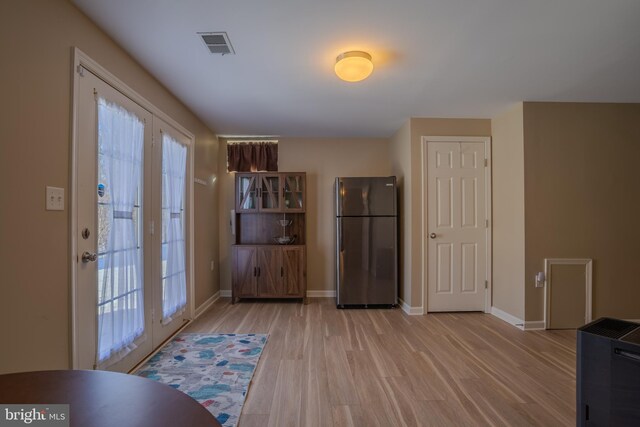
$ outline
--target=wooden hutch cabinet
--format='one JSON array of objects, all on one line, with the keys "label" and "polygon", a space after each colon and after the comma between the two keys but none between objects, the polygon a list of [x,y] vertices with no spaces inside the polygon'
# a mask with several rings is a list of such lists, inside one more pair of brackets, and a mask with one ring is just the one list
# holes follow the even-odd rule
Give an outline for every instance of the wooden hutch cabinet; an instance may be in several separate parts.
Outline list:
[{"label": "wooden hutch cabinet", "polygon": [[306,301],[306,227],[305,223],[306,199],[306,173],[300,173],[278,172],[280,173],[237,173],[235,180],[235,243],[232,247],[232,304],[240,298],[301,298]]}]

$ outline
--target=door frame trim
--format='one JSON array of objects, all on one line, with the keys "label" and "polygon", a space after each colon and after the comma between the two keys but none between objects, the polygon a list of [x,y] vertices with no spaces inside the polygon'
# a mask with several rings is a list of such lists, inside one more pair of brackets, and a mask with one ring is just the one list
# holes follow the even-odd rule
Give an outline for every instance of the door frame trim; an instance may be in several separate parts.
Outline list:
[{"label": "door frame trim", "polygon": [[593,260],[586,258],[544,258],[544,265],[545,280],[544,293],[544,310],[543,329],[549,329],[550,317],[550,302],[551,294],[550,290],[551,282],[551,265],[584,265],[585,269],[585,324],[592,321],[592,284]]},{"label": "door frame trim", "polygon": [[69,204],[70,208],[69,223],[69,235],[70,315],[69,343],[70,347],[70,365],[73,370],[78,368],[78,353],[77,296],[77,273],[78,253],[76,239],[78,235],[78,198],[77,194],[78,134],[78,107],[80,70],[84,68],[124,95],[173,127],[187,137],[189,148],[187,187],[186,194],[189,198],[189,208],[187,237],[189,241],[186,249],[190,256],[188,268],[189,278],[187,285],[188,299],[186,317],[193,320],[195,311],[194,242],[194,168],[195,135],[189,131],[146,99],[75,46],[71,46],[71,52],[72,64],[71,69],[72,77],[71,116],[70,130],[71,136],[70,161]]},{"label": "door frame trim", "polygon": [[486,230],[486,272],[487,288],[485,289],[484,308],[484,313],[491,313],[492,299],[492,230],[493,226],[492,215],[492,176],[491,137],[487,136],[467,136],[463,137],[449,136],[421,136],[421,180],[420,184],[421,190],[421,216],[420,231],[422,256],[421,274],[422,292],[422,302],[424,313],[428,313],[428,231],[425,225],[428,218],[428,199],[426,194],[427,188],[425,181],[428,172],[427,164],[428,148],[427,144],[430,142],[476,142],[484,144],[485,157],[488,161],[485,170],[485,212],[488,223]]}]

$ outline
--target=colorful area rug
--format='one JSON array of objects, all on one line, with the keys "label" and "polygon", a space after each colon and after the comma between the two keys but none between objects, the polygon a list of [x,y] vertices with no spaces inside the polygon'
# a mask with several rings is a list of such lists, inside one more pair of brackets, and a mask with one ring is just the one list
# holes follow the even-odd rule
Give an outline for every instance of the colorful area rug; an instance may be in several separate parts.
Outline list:
[{"label": "colorful area rug", "polygon": [[250,382],[267,339],[267,335],[257,334],[204,334],[182,333],[164,347],[136,372],[137,375],[164,383],[187,394],[196,400],[212,413],[223,426],[231,427],[236,426],[243,406]]}]

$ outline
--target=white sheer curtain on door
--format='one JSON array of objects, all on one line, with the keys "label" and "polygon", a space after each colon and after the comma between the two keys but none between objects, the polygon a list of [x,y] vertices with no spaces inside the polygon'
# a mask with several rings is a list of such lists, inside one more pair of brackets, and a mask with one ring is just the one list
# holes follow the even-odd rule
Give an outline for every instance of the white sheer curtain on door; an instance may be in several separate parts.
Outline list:
[{"label": "white sheer curtain on door", "polygon": [[141,173],[143,165],[143,151],[144,123],[133,114],[118,105],[99,97],[98,102],[98,174],[99,178],[98,195],[99,253],[98,276],[98,344],[97,367],[104,367],[116,362],[136,347],[134,341],[144,334],[142,242],[138,241],[137,218],[141,212],[136,212],[136,201],[141,191]]},{"label": "white sheer curtain on door", "polygon": [[162,199],[163,231],[162,254],[162,294],[163,324],[171,321],[173,316],[184,311],[186,304],[186,290],[185,249],[183,214],[183,207],[185,192],[186,167],[187,147],[183,145],[166,133],[162,133]]}]

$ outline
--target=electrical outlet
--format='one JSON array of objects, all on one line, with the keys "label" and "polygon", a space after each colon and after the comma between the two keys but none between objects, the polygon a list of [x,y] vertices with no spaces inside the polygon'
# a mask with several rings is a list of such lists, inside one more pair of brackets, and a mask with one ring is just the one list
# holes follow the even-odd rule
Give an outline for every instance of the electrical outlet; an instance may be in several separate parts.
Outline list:
[{"label": "electrical outlet", "polygon": [[64,189],[62,188],[46,186],[46,210],[53,210],[60,211],[64,210]]}]

